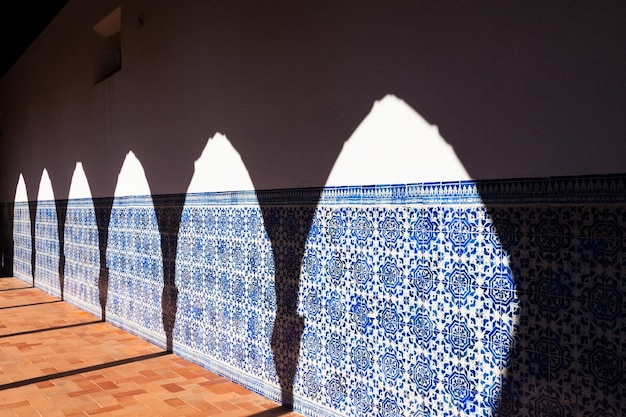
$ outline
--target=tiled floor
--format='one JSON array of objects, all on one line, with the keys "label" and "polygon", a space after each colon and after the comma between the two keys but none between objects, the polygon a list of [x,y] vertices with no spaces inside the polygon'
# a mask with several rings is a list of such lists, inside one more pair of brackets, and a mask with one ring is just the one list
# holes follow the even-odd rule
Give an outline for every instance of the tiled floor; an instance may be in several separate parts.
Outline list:
[{"label": "tiled floor", "polygon": [[96,318],[35,288],[30,288],[21,279],[0,277],[0,416],[90,416],[95,415],[128,416],[241,416],[267,417],[274,416],[294,417],[299,415],[212,373],[199,366],[163,351],[159,348]]}]

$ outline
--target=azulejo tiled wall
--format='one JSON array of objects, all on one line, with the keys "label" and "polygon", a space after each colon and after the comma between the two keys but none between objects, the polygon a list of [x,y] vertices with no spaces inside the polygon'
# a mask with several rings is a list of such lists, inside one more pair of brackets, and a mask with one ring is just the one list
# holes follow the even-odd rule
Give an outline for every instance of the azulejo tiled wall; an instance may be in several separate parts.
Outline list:
[{"label": "azulejo tiled wall", "polygon": [[129,197],[114,199],[108,230],[108,244],[106,250],[106,265],[108,269],[108,293],[106,305],[107,318],[116,323],[162,345],[165,338],[162,320],[163,267],[159,230],[151,196],[137,198]]},{"label": "azulejo tiled wall", "polygon": [[[626,289],[626,189],[624,176],[414,184],[406,185],[197,194],[154,208],[152,196],[115,198],[107,228],[97,228],[93,206],[89,200],[69,201],[65,226],[65,288],[70,300],[91,311],[98,311],[105,290],[107,319],[160,345],[173,344],[174,351],[274,399],[281,399],[281,388],[293,392],[294,407],[307,415],[384,416],[550,416],[625,415]],[[16,203],[14,211],[15,274],[27,279],[31,260],[27,206]],[[106,268],[99,266],[100,242],[96,233],[107,233]],[[36,241],[54,242],[55,228],[51,227],[36,235]],[[166,330],[167,317],[176,317],[173,331]],[[43,253],[53,258],[54,243]]]},{"label": "azulejo tiled wall", "polygon": [[35,225],[35,264],[34,275],[37,286],[56,296],[61,296],[61,283],[59,271],[60,250],[59,241],[58,221],[55,201],[44,201],[38,203],[36,210]]},{"label": "azulejo tiled wall", "polygon": [[92,313],[100,316],[101,312],[99,301],[100,291],[99,287],[100,273],[99,236],[94,205],[92,199],[73,199],[68,201],[67,208],[67,216],[64,228],[64,253],[65,257],[64,278],[64,297],[68,302],[78,305]]},{"label": "azulejo tiled wall", "polygon": [[26,281],[32,280],[32,240],[31,221],[29,213],[29,207],[27,202],[16,202],[13,208],[13,274],[17,277]]}]

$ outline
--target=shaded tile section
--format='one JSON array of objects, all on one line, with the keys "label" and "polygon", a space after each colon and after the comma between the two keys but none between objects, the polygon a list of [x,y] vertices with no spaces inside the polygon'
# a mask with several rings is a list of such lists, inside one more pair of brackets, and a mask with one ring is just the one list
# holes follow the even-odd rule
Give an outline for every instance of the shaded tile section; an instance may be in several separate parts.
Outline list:
[{"label": "shaded tile section", "polygon": [[13,269],[15,276],[25,280],[32,280],[32,241],[31,218],[29,212],[29,206],[28,202],[15,203],[13,210]]}]

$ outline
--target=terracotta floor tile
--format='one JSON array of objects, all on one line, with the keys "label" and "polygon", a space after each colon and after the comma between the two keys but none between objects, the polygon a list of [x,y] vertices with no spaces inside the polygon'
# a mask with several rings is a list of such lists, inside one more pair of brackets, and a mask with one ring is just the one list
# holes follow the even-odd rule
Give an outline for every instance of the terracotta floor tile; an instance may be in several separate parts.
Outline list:
[{"label": "terracotta floor tile", "polygon": [[[21,288],[0,293],[0,416],[86,417],[91,416],[201,416],[242,417],[251,416],[262,410],[277,408],[277,404],[175,355],[162,352],[159,348],[52,297],[15,278],[0,278],[0,289]],[[280,409],[283,417],[297,417],[297,413],[284,414],[285,409]]]},{"label": "terracotta floor tile", "polygon": [[99,407],[109,407],[121,403],[107,392],[103,392],[98,395],[92,395],[92,397],[95,403],[97,403]]},{"label": "terracotta floor tile", "polygon": [[29,406],[30,404],[27,400],[24,400],[20,401],[12,402],[0,405],[0,410],[6,410],[15,409],[21,407]]},{"label": "terracotta floor tile", "polygon": [[126,408],[135,406],[139,404],[142,404],[140,400],[134,396],[125,396],[117,398],[116,398],[119,404],[120,404]]},{"label": "terracotta floor tile", "polygon": [[180,386],[174,383],[170,383],[170,384],[161,385],[163,388],[172,393],[173,393],[185,390]]},{"label": "terracotta floor tile", "polygon": [[233,410],[237,410],[241,408],[229,401],[218,401],[214,404],[219,408],[226,411]]},{"label": "terracotta floor tile", "polygon": [[78,410],[71,410],[68,412],[64,413],[65,417],[86,417],[87,415],[84,411]]},{"label": "terracotta floor tile", "polygon": [[170,398],[165,400],[164,401],[164,402],[172,407],[177,408],[179,408],[183,406],[185,406],[188,404],[186,402],[178,398]]},{"label": "terracotta floor tile", "polygon": [[40,410],[39,409],[35,411],[37,411],[41,417],[65,417],[65,412],[64,414],[63,410],[54,409]]},{"label": "terracotta floor tile", "polygon": [[86,411],[87,415],[98,415],[103,414],[105,415],[117,410],[121,410],[125,408],[118,404],[112,406],[104,407]]},{"label": "terracotta floor tile", "polygon": [[113,394],[113,397],[118,398],[118,399],[122,397],[128,396],[132,396],[142,394],[148,392],[142,389],[134,389],[136,390],[125,391]]},{"label": "terracotta floor tile", "polygon": [[97,384],[101,389],[106,390],[111,390],[119,388],[113,381],[104,381],[102,382],[98,382]]}]

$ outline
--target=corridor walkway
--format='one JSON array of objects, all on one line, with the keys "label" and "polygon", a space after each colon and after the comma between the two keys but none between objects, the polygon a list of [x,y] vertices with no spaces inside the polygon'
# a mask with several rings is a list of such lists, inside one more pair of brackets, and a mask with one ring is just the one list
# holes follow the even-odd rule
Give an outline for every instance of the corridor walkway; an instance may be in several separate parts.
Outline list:
[{"label": "corridor walkway", "polygon": [[299,415],[214,374],[195,364],[163,351],[157,347],[96,318],[15,278],[0,278],[0,416],[7,416],[146,416],[243,416],[266,417],[275,416],[294,417]]}]

